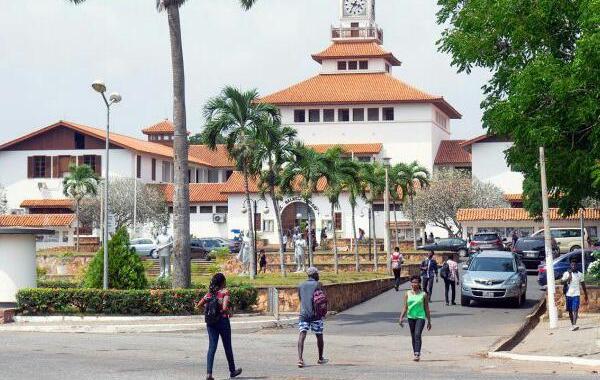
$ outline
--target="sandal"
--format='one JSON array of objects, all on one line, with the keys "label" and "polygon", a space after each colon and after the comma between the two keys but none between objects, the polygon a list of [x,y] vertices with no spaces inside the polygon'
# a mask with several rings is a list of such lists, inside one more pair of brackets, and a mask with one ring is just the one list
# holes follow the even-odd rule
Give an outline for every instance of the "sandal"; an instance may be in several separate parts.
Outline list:
[{"label": "sandal", "polygon": [[304,366],[304,362],[303,360],[299,360],[297,363],[298,368],[303,368]]}]

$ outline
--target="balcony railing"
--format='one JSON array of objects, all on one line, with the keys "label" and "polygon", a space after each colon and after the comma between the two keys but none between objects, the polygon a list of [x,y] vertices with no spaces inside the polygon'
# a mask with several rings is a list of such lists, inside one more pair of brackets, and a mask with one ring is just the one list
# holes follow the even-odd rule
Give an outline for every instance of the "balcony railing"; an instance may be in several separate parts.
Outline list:
[{"label": "balcony railing", "polygon": [[383,30],[377,27],[335,27],[331,26],[331,36],[334,41],[339,40],[374,40],[379,43],[383,43]]}]

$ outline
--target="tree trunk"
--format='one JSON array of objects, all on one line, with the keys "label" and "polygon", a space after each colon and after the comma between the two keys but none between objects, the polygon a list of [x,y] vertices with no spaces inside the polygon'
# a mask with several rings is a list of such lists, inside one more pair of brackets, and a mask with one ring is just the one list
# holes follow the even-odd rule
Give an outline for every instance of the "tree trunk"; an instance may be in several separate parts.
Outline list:
[{"label": "tree trunk", "polygon": [[393,200],[394,210],[395,232],[395,242],[396,247],[398,247],[400,246],[399,241],[398,226],[397,213],[397,207],[396,202],[397,201]]},{"label": "tree trunk", "polygon": [[272,185],[270,189],[270,194],[272,201],[277,225],[279,240],[279,245],[280,267],[281,273],[284,278],[286,276],[285,265],[285,257],[283,239],[283,232],[281,222],[281,215],[279,209],[278,201],[275,194],[275,189]]},{"label": "tree trunk", "polygon": [[414,202],[412,194],[409,194],[409,196],[411,211],[412,226],[413,234],[414,248],[416,251],[417,247],[416,228],[416,218],[414,208]]},{"label": "tree trunk", "polygon": [[313,260],[312,241],[312,228],[311,224],[312,222],[311,213],[311,209],[307,199],[306,201],[305,199],[305,203],[307,207],[308,218],[307,235],[309,259],[309,267],[313,267]]},{"label": "tree trunk", "polygon": [[373,204],[371,204],[371,210],[370,210],[372,217],[373,238],[374,260],[374,266],[376,272],[378,269],[378,251],[377,242],[376,231],[375,214],[373,206]]},{"label": "tree trunk", "polygon": [[79,227],[80,200],[78,199],[76,199],[76,225],[76,252],[79,252],[80,246],[80,225]]},{"label": "tree trunk", "polygon": [[339,263],[337,241],[335,223],[335,207],[334,203],[331,203],[332,226],[333,236],[333,240],[334,262],[334,270],[337,275],[339,272],[339,267],[338,269]]},{"label": "tree trunk", "polygon": [[173,227],[174,233],[173,256],[173,271],[172,282],[173,288],[186,288],[191,285],[190,264],[190,228],[189,205],[188,156],[188,147],[186,121],[184,64],[179,13],[178,6],[173,4],[167,7],[170,36],[173,85],[173,106],[174,140],[173,144],[174,164]]},{"label": "tree trunk", "polygon": [[353,235],[354,243],[354,248],[355,258],[356,272],[359,272],[360,270],[359,254],[357,238],[356,230],[355,211],[355,206],[351,206],[352,214],[351,212],[352,220]]},{"label": "tree trunk", "polygon": [[249,179],[248,174],[245,170],[244,175],[244,189],[249,211],[248,214],[249,236],[250,238],[250,274],[252,279],[256,279],[256,258],[254,250],[256,238],[254,228],[254,213],[257,211],[253,209],[252,204],[250,199],[249,184]]}]

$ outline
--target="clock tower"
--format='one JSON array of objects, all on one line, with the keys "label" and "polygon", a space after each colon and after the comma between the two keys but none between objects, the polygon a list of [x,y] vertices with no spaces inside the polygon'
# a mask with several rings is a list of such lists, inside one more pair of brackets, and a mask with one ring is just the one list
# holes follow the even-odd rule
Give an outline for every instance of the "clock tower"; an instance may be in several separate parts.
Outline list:
[{"label": "clock tower", "polygon": [[340,0],[340,27],[332,27],[332,39],[336,42],[369,41],[368,40],[383,44],[383,32],[377,25],[375,21],[375,4],[376,0]]}]

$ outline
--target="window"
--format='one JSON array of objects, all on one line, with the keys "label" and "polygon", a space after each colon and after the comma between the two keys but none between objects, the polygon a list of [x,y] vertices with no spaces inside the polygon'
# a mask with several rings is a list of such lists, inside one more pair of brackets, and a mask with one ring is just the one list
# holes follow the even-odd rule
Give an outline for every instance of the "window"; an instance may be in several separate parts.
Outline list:
[{"label": "window", "polygon": [[225,170],[225,179],[226,181],[230,178],[233,173],[233,170]]},{"label": "window", "polygon": [[208,172],[208,183],[218,183],[219,181],[219,170],[213,169],[209,169]]},{"label": "window", "polygon": [[141,174],[142,170],[141,166],[142,164],[142,157],[139,155],[137,155],[136,158],[136,176],[137,178],[141,178]]},{"label": "window", "polygon": [[360,162],[364,162],[368,163],[371,162],[371,157],[369,156],[358,156],[357,159]]},{"label": "window", "polygon": [[171,163],[167,161],[162,161],[162,182],[170,182],[171,180]]},{"label": "window", "polygon": [[169,209],[168,210],[169,214],[172,214],[173,212],[173,207],[171,206],[167,208]]},{"label": "window", "polygon": [[348,61],[348,69],[351,70],[357,70],[358,68],[358,61]]},{"label": "window", "polygon": [[156,159],[154,158],[152,158],[151,163],[151,177],[152,181],[156,181]]},{"label": "window", "polygon": [[195,213],[197,213],[197,206],[190,206],[190,214]]},{"label": "window", "polygon": [[212,213],[213,213],[213,207],[211,206],[199,206],[199,213],[205,214]]},{"label": "window", "polygon": [[188,169],[188,183],[191,183],[192,175],[192,170],[190,169]]},{"label": "window", "polygon": [[299,123],[304,123],[306,120],[306,115],[305,110],[294,110],[294,122]]},{"label": "window", "polygon": [[84,155],[83,157],[82,164],[88,165],[96,174],[100,175],[101,173],[100,160],[101,162],[101,156],[91,155]]},{"label": "window", "polygon": [[255,231],[262,231],[262,221],[261,214],[259,213],[255,213],[254,216],[254,221]]},{"label": "window", "polygon": [[334,122],[335,120],[335,110],[331,109],[324,109],[323,112],[323,121],[326,122]]},{"label": "window", "polygon": [[386,63],[385,65],[385,69],[387,73],[388,71],[388,74],[391,70],[391,69],[390,65]]},{"label": "window", "polygon": [[199,183],[200,181],[200,176],[201,174],[200,169],[197,169],[195,170],[196,174],[196,183]]},{"label": "window", "polygon": [[368,121],[379,121],[379,108],[368,108]]},{"label": "window", "polygon": [[342,229],[342,213],[340,212],[335,212],[334,215],[334,227],[335,231],[341,231]]},{"label": "window", "polygon": [[83,134],[79,133],[75,133],[74,136],[74,141],[75,149],[85,149],[85,137]]},{"label": "window", "polygon": [[51,157],[41,156],[33,156],[33,178],[50,178],[50,170],[51,170],[49,162]]},{"label": "window", "polygon": [[346,70],[347,68],[347,62],[345,61],[339,61],[338,60],[337,65],[338,70]]},{"label": "window", "polygon": [[436,112],[436,123],[444,128],[447,128],[447,121],[448,119],[441,113],[437,111]]},{"label": "window", "polygon": [[274,230],[274,220],[264,220],[263,225],[263,231],[266,232],[273,232]]},{"label": "window", "polygon": [[373,206],[372,207],[374,212],[380,212],[384,211],[384,204],[373,204]]},{"label": "window", "polygon": [[357,108],[353,109],[353,121],[364,121],[364,109],[362,108]]},{"label": "window", "polygon": [[368,61],[366,60],[362,60],[364,61],[359,61],[359,69],[362,70],[368,70]]},{"label": "window", "polygon": [[392,107],[384,107],[382,110],[382,117],[384,121],[393,121],[394,119],[394,108]]},{"label": "window", "polygon": [[342,122],[346,122],[350,121],[350,110],[348,109],[339,109],[338,112],[338,121]]},{"label": "window", "polygon": [[69,232],[67,231],[63,231],[62,234],[62,242],[64,243],[68,243],[69,239]]},{"label": "window", "polygon": [[214,212],[218,213],[227,214],[228,212],[228,206],[216,206],[216,211]]},{"label": "window", "polygon": [[320,110],[318,109],[313,109],[309,110],[309,122],[320,122]]}]

